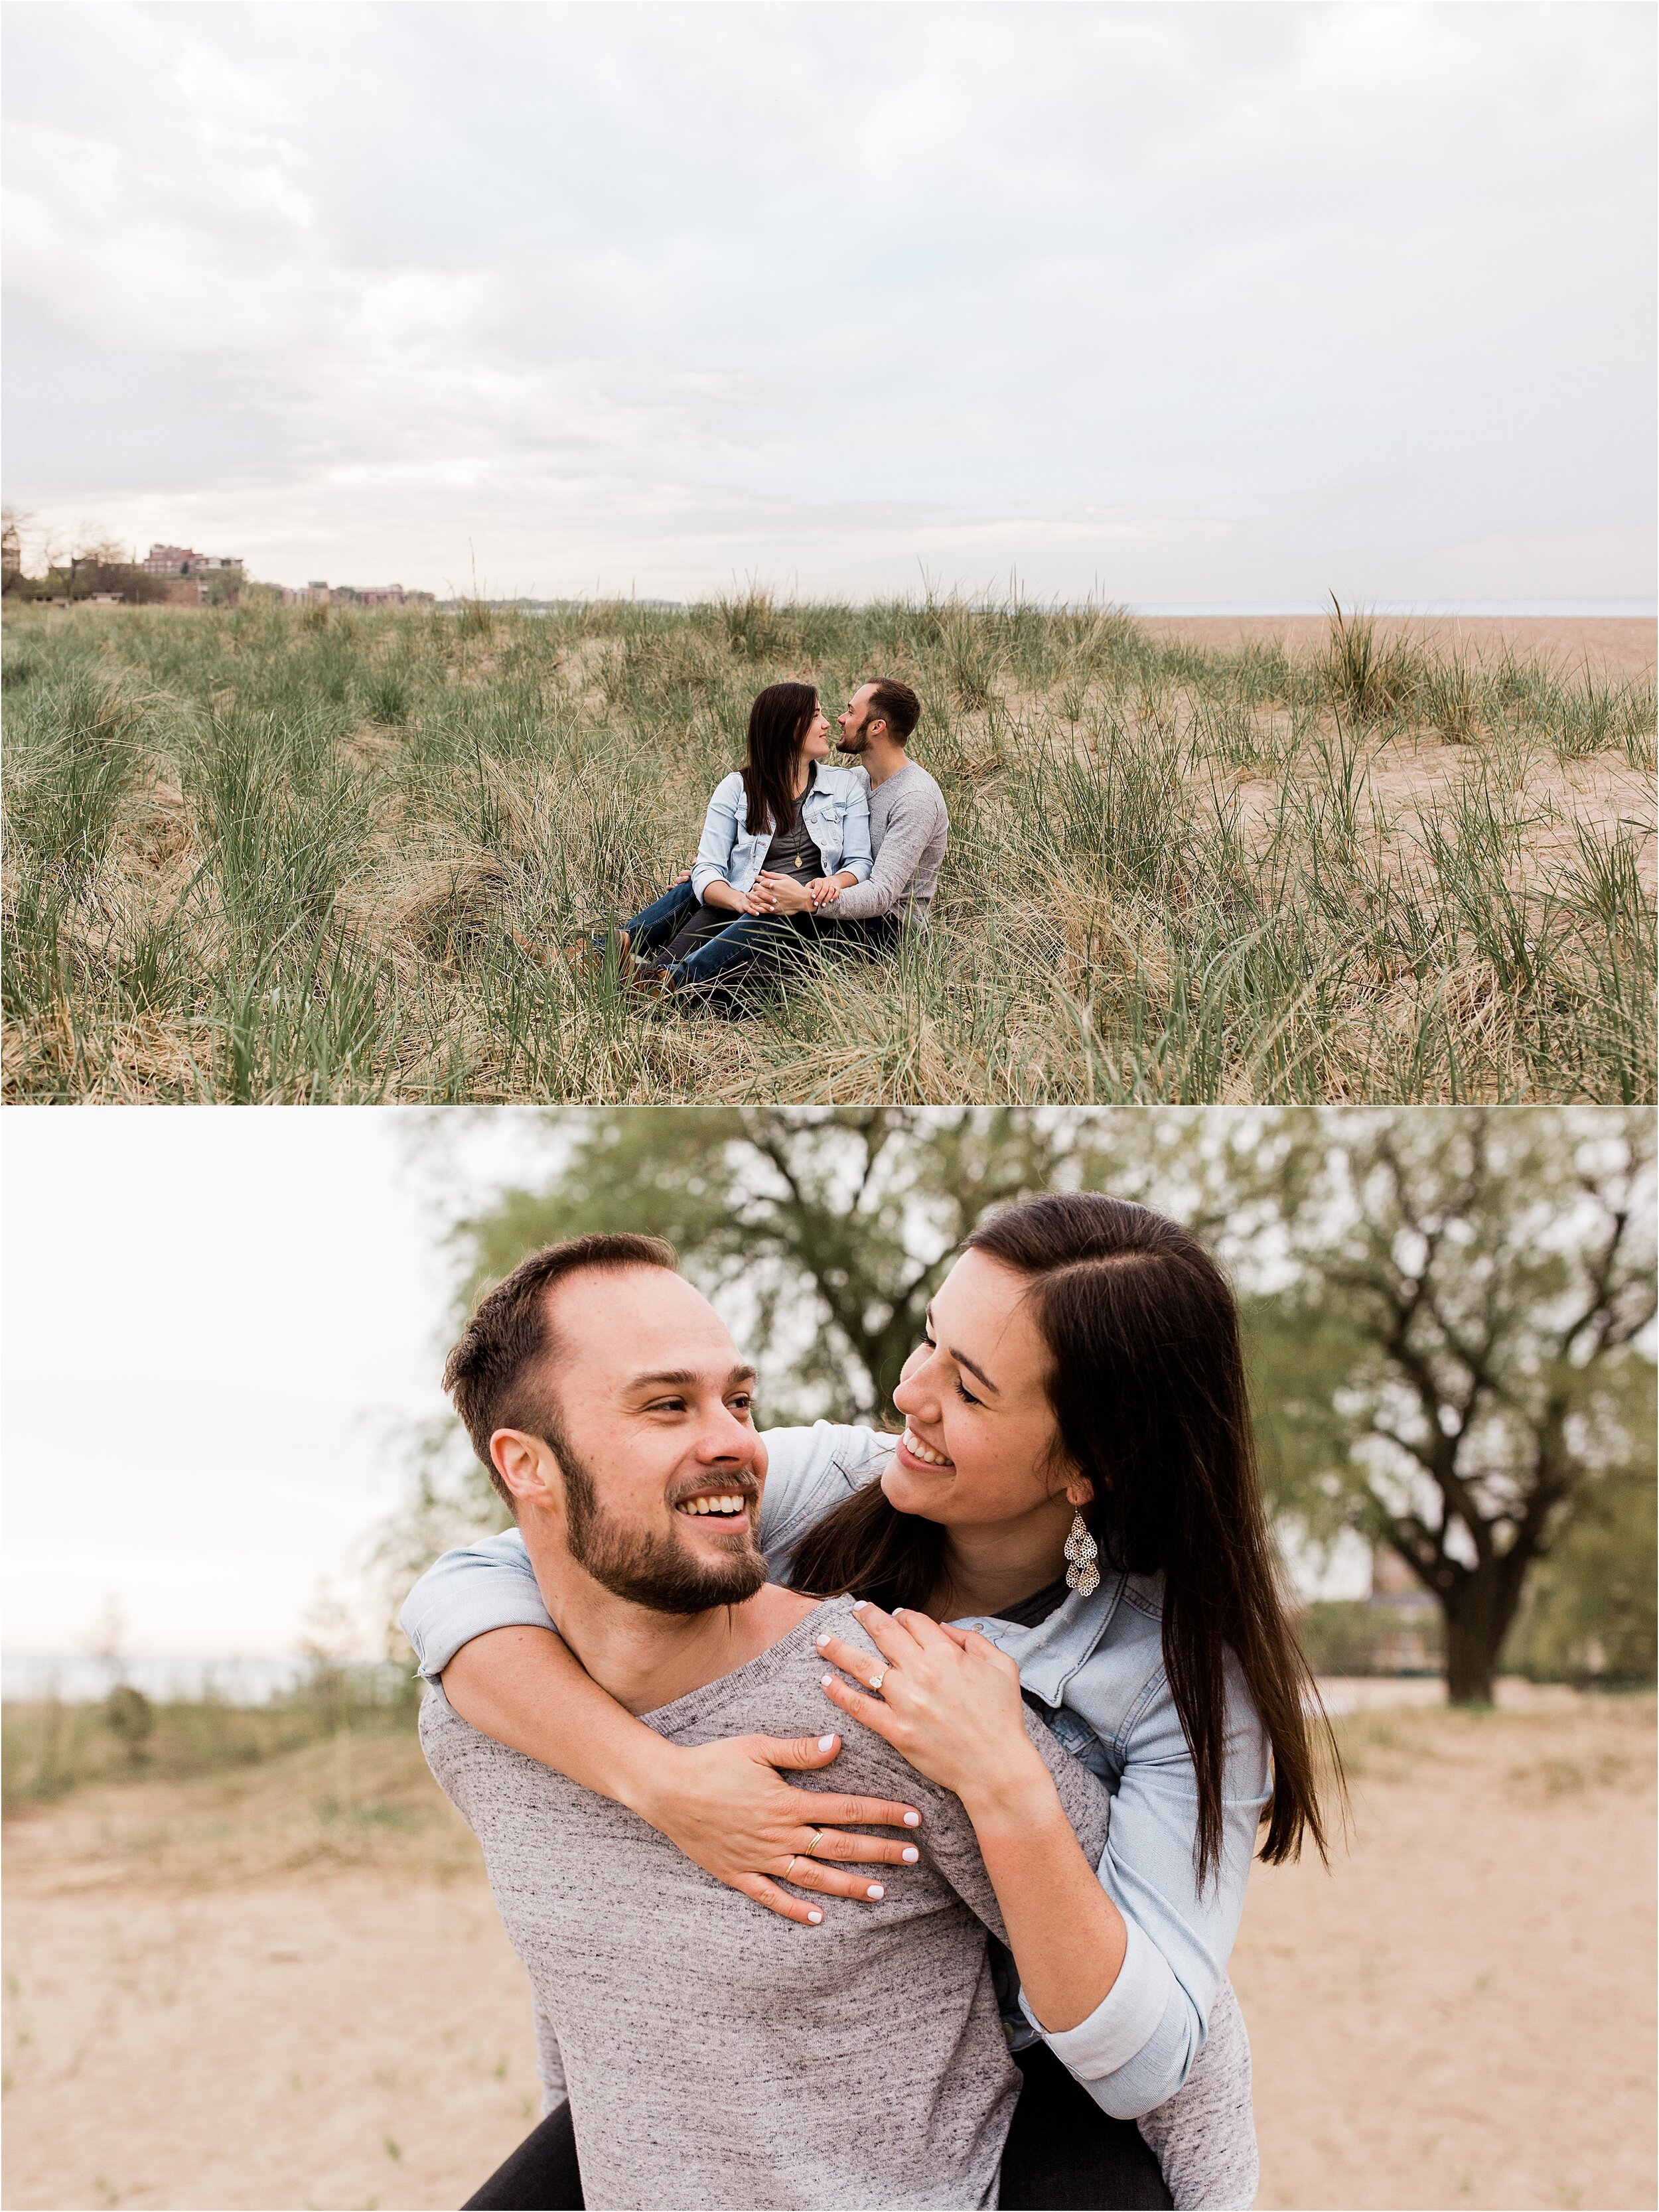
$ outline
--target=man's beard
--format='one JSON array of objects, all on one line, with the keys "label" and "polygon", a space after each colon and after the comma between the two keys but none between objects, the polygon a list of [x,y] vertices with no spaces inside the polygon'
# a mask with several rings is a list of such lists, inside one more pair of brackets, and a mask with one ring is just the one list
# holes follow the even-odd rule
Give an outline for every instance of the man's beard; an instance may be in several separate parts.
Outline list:
[{"label": "man's beard", "polygon": [[845,754],[853,755],[861,754],[866,748],[867,742],[862,725],[859,729],[849,733],[843,731],[838,737],[836,749]]},{"label": "man's beard", "polygon": [[[620,1598],[665,1613],[688,1615],[748,1601],[765,1584],[768,1571],[764,1559],[751,1545],[726,1559],[701,1561],[673,1535],[623,1528],[603,1510],[592,1471],[562,1441],[550,1437],[564,1477],[568,1547],[572,1559],[599,1583]],[[729,1491],[752,1496],[753,1483],[747,1478],[729,1483]],[[747,1516],[733,1527],[749,1528]]]}]

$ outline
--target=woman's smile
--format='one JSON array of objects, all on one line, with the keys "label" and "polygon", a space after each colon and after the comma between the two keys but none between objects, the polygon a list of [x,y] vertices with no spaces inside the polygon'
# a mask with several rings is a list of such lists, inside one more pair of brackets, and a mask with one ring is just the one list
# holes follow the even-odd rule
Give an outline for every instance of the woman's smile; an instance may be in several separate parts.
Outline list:
[{"label": "woman's smile", "polygon": [[954,1468],[954,1462],[921,1438],[910,1424],[907,1422],[898,1449],[898,1456],[906,1459],[924,1468]]}]

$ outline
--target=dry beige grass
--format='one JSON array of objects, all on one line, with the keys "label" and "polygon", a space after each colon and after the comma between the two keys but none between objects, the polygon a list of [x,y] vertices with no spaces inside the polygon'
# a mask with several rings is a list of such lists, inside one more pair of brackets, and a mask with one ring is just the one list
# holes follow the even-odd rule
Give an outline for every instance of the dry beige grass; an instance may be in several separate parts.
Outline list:
[{"label": "dry beige grass", "polygon": [[[428,1781],[412,1742],[395,1738],[353,1747],[349,1769],[327,1744],[225,1781],[103,1788],[9,1824],[6,1859],[6,2203],[8,2207],[425,2207],[458,2204],[533,2122],[537,2094],[526,1984],[493,1911],[471,1838]],[[1654,1709],[1651,1700],[1566,1703],[1478,1718],[1433,1711],[1364,1715],[1343,1724],[1353,1768],[1352,1845],[1328,1877],[1314,1867],[1255,1873],[1233,1969],[1255,2045],[1264,2206],[1644,2206],[1654,2203]]]},{"label": "dry beige grass", "polygon": [[[761,598],[681,613],[594,606],[538,617],[301,617],[283,610],[9,617],[5,1082],[10,1098],[124,1101],[990,1103],[1559,1100],[1635,1103],[1655,1096],[1652,676],[1555,640],[1540,659],[1504,636],[1406,637],[1350,623],[1339,639],[1163,636],[1119,615],[951,606],[781,607]],[[751,696],[778,676],[810,674],[831,702],[875,668],[913,679],[927,708],[915,749],[947,792],[953,835],[927,939],[891,963],[834,962],[749,1022],[639,1002],[561,957],[572,936],[652,897],[693,851],[708,789],[738,759]]]}]

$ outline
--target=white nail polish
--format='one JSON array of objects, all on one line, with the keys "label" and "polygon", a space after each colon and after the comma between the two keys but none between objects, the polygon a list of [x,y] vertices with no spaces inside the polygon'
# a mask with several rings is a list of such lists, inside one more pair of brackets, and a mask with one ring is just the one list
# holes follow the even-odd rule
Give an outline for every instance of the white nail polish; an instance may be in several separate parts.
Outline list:
[{"label": "white nail polish", "polygon": [[903,1815],[904,1825],[910,1826],[920,1825],[921,1817],[918,1812],[908,1811]]},{"label": "white nail polish", "polygon": [[827,1688],[831,1686],[834,1678],[830,1674],[826,1674],[821,1678],[821,1686]]},{"label": "white nail polish", "polygon": [[827,1752],[834,1747],[836,1739],[833,1734],[822,1735],[818,1740],[817,1747],[821,1752]]},{"label": "white nail polish", "polygon": [[908,1864],[917,1863],[919,1858],[919,1852],[915,1847],[905,1847],[902,1853],[902,1863]]},{"label": "white nail polish", "polygon": [[884,1887],[879,1884],[869,1885],[866,1894],[871,1900],[878,1900],[884,1896]]},{"label": "white nail polish", "polygon": [[809,1911],[807,1917],[810,1923],[817,1924],[822,1922],[823,1916],[821,1911],[816,1910]]},{"label": "white nail polish", "polygon": [[859,1600],[853,1602],[850,1608],[855,1613],[864,1609],[868,1601]]},{"label": "white nail polish", "polygon": [[827,1632],[817,1637],[815,1640],[817,1647],[821,1650],[827,1646],[830,1638]]}]

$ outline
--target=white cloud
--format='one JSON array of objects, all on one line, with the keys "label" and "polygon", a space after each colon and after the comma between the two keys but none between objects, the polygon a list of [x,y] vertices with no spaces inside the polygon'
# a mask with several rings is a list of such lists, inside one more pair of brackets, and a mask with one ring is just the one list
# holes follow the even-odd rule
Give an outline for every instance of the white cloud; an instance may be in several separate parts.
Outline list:
[{"label": "white cloud", "polygon": [[187,538],[290,581],[312,574],[441,586],[478,568],[491,587],[696,593],[755,571],[856,592],[910,585],[922,561],[972,581],[1018,567],[1038,592],[1185,599],[1637,596],[1652,592],[1652,15],[1625,7],[436,5],[14,7],[7,75],[9,495],[70,524],[93,511],[125,538]]}]

